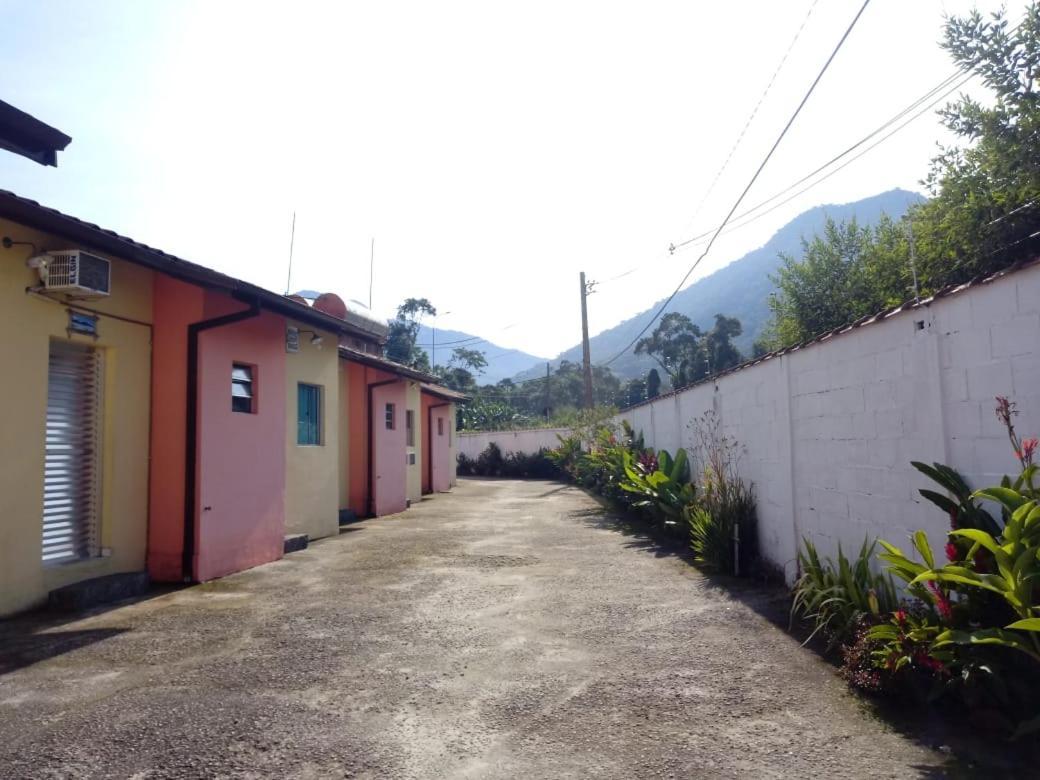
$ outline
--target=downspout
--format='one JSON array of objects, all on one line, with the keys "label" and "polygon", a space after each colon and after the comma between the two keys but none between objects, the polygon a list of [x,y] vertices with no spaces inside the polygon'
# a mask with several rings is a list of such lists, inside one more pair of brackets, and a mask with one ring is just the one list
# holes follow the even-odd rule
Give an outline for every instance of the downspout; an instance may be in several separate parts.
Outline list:
[{"label": "downspout", "polygon": [[368,384],[366,382],[367,392],[367,466],[368,488],[367,503],[369,516],[375,516],[375,502],[374,498],[375,480],[373,406],[373,390],[377,387],[399,383],[401,379],[394,379]]},{"label": "downspout", "polygon": [[182,577],[189,582],[194,579],[193,561],[197,545],[195,519],[195,506],[197,494],[197,475],[198,371],[198,358],[199,336],[201,332],[229,325],[259,316],[260,312],[259,301],[249,301],[249,309],[189,324],[188,329],[187,378],[185,449],[185,495],[182,562]]}]

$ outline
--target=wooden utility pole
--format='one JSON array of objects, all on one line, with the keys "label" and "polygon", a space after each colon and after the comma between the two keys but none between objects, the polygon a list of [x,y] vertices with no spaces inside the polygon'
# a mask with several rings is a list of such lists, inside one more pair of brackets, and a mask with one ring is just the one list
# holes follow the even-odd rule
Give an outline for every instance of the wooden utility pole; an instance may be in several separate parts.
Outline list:
[{"label": "wooden utility pole", "polygon": [[587,315],[587,297],[590,292],[591,284],[586,284],[585,272],[580,272],[581,300],[582,332],[583,363],[584,381],[584,407],[591,409],[593,405],[593,397],[591,363]]},{"label": "wooden utility pole", "polygon": [[545,419],[548,424],[550,417],[550,407],[551,403],[550,398],[550,362],[547,361],[546,366],[545,400]]}]

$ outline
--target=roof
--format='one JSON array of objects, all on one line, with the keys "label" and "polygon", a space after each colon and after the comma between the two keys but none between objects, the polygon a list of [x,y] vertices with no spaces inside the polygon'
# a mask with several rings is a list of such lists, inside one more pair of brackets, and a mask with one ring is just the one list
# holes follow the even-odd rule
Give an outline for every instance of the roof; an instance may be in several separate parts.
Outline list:
[{"label": "roof", "polygon": [[263,308],[335,333],[345,333],[383,340],[388,334],[387,325],[350,312],[345,320],[326,314],[311,307],[255,285],[172,255],[53,209],[5,190],[0,190],[0,216],[39,230],[54,233],[71,242],[104,254],[109,254],[187,282],[257,302]]},{"label": "roof", "polygon": [[445,400],[452,401],[468,401],[470,397],[462,393],[440,385],[425,383],[421,385],[421,391]]},{"label": "roof", "polygon": [[341,345],[338,350],[341,358],[386,371],[419,382],[422,391],[450,401],[458,401],[469,400],[467,396],[437,383],[437,377],[381,356],[374,355]]},{"label": "roof", "polygon": [[1029,260],[1017,262],[1005,269],[991,274],[978,276],[966,282],[947,285],[928,297],[918,300],[909,300],[903,303],[863,317],[853,322],[819,334],[803,342],[770,352],[693,383],[621,409],[622,412],[636,409],[662,399],[674,396],[698,385],[716,381],[720,377],[742,370],[766,361],[792,353],[845,334],[862,327],[877,323],[900,314],[922,308],[927,308],[939,300],[963,293],[970,289],[993,282],[1022,270],[1040,265],[1040,256]]},{"label": "roof", "polygon": [[30,115],[5,102],[0,101],[0,148],[21,155],[42,165],[57,166],[57,152],[65,149],[72,139],[65,134]]}]

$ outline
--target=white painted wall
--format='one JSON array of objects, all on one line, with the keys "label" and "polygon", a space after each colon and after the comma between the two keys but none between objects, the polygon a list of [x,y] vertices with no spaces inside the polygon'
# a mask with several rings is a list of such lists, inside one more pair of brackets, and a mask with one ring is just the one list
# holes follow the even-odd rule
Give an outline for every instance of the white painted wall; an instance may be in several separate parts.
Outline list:
[{"label": "white painted wall", "polygon": [[474,459],[486,449],[489,443],[495,442],[504,454],[509,452],[534,453],[541,448],[551,449],[559,446],[558,436],[568,436],[571,430],[564,428],[547,428],[510,431],[462,433],[457,434],[458,453]]},{"label": "white painted wall", "polygon": [[[721,419],[723,431],[746,447],[738,468],[757,495],[761,552],[794,579],[796,546],[803,535],[812,538],[823,554],[834,556],[838,544],[855,553],[865,537],[885,539],[910,551],[907,536],[916,529],[925,529],[937,551],[944,545],[949,520],[916,492],[921,487],[936,487],[909,465],[911,460],[944,462],[961,472],[974,488],[996,484],[1002,475],[1019,469],[1004,430],[994,416],[995,396],[1005,395],[1018,404],[1017,430],[1022,438],[1040,435],[1040,264],[923,304],[621,413],[645,439],[647,446],[672,451],[683,445],[694,456],[692,421],[713,408]],[[460,451],[474,458],[493,440],[505,451],[531,452],[556,445],[556,435],[567,431],[543,430],[459,435]]]},{"label": "white painted wall", "polygon": [[855,553],[865,536],[885,538],[909,551],[908,535],[917,528],[926,530],[938,551],[944,543],[949,520],[917,493],[919,487],[935,487],[908,464],[912,460],[945,462],[961,472],[974,488],[996,483],[1004,473],[1017,473],[1018,466],[1003,429],[994,416],[995,395],[1006,395],[1019,405],[1016,427],[1022,438],[1040,434],[1040,266],[1033,266],[787,353],[622,413],[650,446],[673,451],[679,442],[693,455],[693,436],[688,424],[711,407],[720,415],[723,431],[746,447],[738,471],[753,483],[758,500],[760,550],[793,578],[796,545],[802,536],[810,536],[825,554],[834,555],[838,543]]}]

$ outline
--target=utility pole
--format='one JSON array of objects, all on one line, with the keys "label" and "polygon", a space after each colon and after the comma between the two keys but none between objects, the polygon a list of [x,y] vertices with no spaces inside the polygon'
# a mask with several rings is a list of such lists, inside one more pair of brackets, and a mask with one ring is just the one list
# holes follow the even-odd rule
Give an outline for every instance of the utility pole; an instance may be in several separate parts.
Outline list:
[{"label": "utility pole", "polygon": [[591,362],[587,315],[587,298],[596,282],[586,283],[586,277],[584,272],[580,272],[581,300],[582,332],[583,363],[584,381],[584,401],[585,407],[591,409],[593,405],[593,396]]},{"label": "utility pole", "polygon": [[547,360],[546,367],[545,398],[545,419],[548,424],[550,417],[550,362]]}]

